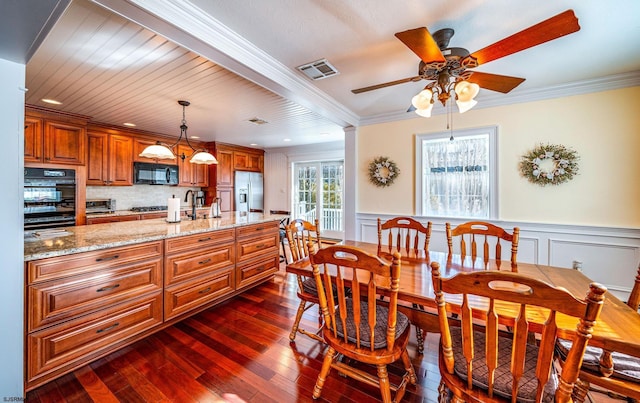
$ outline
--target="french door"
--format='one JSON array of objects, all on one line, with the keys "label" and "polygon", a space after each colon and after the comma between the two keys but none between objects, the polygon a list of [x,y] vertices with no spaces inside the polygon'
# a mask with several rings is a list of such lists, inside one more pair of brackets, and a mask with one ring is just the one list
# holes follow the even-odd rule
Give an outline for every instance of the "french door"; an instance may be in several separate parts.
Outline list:
[{"label": "french door", "polygon": [[292,219],[299,218],[311,222],[318,218],[322,237],[343,239],[344,231],[343,208],[343,179],[344,167],[343,160],[337,161],[326,161],[294,163],[293,200]]}]

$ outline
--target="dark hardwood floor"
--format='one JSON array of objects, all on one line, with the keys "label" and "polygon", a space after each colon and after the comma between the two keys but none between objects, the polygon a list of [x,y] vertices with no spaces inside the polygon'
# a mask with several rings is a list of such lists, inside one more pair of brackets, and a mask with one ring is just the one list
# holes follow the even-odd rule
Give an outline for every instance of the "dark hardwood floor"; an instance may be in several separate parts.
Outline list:
[{"label": "dark hardwood floor", "polygon": [[[217,402],[224,393],[235,394],[247,402],[312,402],[312,392],[325,350],[322,344],[299,334],[294,344],[290,344],[288,337],[298,304],[295,278],[281,270],[273,279],[231,300],[194,316],[79,369],[28,393],[27,402]],[[436,402],[440,376],[437,365],[437,351],[438,335],[432,333],[426,337],[424,355],[417,355],[415,337],[412,333],[409,349],[418,378],[418,385],[408,387],[404,402]],[[324,386],[320,401],[335,402],[370,402],[380,401],[378,389],[341,376],[332,371]],[[313,308],[306,312],[301,325],[309,330],[317,326],[317,309]],[[401,373],[401,368],[390,368],[390,374]]]}]

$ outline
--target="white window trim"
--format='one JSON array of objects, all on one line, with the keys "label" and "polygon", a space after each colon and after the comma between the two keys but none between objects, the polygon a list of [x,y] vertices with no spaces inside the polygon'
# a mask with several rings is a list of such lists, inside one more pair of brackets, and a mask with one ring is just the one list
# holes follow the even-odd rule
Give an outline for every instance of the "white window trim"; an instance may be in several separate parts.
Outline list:
[{"label": "white window trim", "polygon": [[[424,170],[424,163],[422,157],[422,142],[425,140],[430,140],[453,137],[461,137],[473,135],[489,134],[489,166],[491,171],[490,180],[489,207],[489,215],[488,219],[498,219],[499,208],[498,203],[498,126],[486,126],[467,129],[433,133],[419,134],[415,136],[414,151],[415,149],[415,200],[416,216],[425,216],[422,210],[423,190],[423,180],[422,173]],[[466,218],[464,217],[449,217],[452,218]]]}]

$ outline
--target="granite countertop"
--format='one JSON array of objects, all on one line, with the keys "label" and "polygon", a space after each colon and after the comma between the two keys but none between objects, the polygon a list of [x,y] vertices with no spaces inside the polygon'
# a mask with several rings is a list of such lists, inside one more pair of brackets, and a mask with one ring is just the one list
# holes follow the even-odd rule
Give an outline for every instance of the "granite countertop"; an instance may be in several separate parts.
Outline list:
[{"label": "granite countertop", "polygon": [[248,213],[232,212],[222,214],[222,218],[212,218],[192,220],[184,219],[177,223],[168,223],[165,218],[119,222],[70,227],[65,227],[49,230],[38,230],[25,232],[24,245],[24,261],[28,261],[45,258],[109,248],[175,237],[264,222],[278,221],[284,216],[255,213]]}]

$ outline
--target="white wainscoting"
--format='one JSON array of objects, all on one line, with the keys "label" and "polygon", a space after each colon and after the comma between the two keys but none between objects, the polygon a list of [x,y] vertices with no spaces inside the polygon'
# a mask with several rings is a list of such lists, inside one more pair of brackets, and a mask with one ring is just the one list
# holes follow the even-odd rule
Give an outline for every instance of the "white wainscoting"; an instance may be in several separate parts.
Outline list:
[{"label": "white wainscoting", "polygon": [[[640,229],[615,228],[500,221],[492,220],[491,222],[510,231],[516,226],[520,228],[520,238],[518,250],[518,261],[522,262],[570,268],[577,264],[586,276],[607,286],[610,292],[625,302],[632,288],[640,259]],[[384,221],[394,217],[393,215],[362,214],[357,214],[356,235],[358,240],[377,243],[377,217]],[[430,243],[430,250],[447,251],[445,224],[447,220],[441,219],[432,219],[432,235]],[[509,248],[503,248],[503,259],[509,259]],[[412,217],[425,224],[429,220],[424,217]],[[449,220],[453,226],[468,220]]]}]

